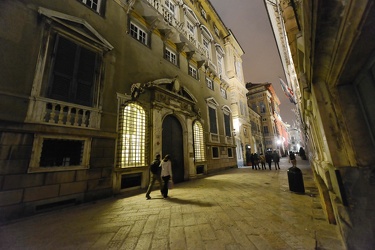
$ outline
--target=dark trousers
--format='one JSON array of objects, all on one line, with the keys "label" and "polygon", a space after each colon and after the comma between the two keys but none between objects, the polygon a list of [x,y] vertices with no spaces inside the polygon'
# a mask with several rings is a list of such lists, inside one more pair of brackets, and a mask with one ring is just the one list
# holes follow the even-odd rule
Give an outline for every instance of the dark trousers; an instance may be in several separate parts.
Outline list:
[{"label": "dark trousers", "polygon": [[164,176],[162,177],[163,181],[163,186],[161,191],[164,198],[167,197],[168,197],[168,185],[170,178],[170,176]]},{"label": "dark trousers", "polygon": [[266,168],[265,162],[261,162],[262,171],[263,169],[267,169]]},{"label": "dark trousers", "polygon": [[275,162],[275,169],[278,169],[276,168],[280,169],[279,162]]},{"label": "dark trousers", "polygon": [[146,197],[149,196],[153,188],[155,181],[158,181],[159,183],[160,189],[162,192],[162,185],[161,176],[159,174],[155,174],[151,173],[150,176],[150,180],[148,188],[146,193]]},{"label": "dark trousers", "polygon": [[272,161],[268,161],[270,162],[267,162],[270,170],[271,170]]}]

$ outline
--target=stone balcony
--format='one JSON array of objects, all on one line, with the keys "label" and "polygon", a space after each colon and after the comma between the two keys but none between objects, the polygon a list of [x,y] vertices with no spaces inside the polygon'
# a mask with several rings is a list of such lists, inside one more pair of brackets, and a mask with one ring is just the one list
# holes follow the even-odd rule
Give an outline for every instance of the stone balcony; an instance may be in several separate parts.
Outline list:
[{"label": "stone balcony", "polygon": [[32,100],[29,107],[29,110],[27,115],[26,122],[35,123],[41,123],[45,124],[62,126],[67,127],[72,127],[92,129],[100,129],[100,122],[101,118],[99,109],[75,104],[42,97],[39,97]]},{"label": "stone balcony", "polygon": [[177,20],[169,10],[164,6],[160,0],[140,0],[135,2],[132,7],[136,12],[143,16],[153,29],[158,29],[165,38],[168,39],[177,45],[179,52],[185,52],[192,58],[200,63],[197,65],[207,65],[216,75],[217,68],[211,60],[208,52],[205,48],[203,44],[195,37],[191,35],[186,26],[184,20]]}]

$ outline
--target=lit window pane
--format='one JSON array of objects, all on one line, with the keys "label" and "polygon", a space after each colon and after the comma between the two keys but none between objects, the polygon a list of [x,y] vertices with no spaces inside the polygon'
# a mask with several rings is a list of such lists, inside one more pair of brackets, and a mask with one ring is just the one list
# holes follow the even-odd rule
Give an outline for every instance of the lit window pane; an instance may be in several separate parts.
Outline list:
[{"label": "lit window pane", "polygon": [[203,130],[202,126],[200,122],[195,122],[193,126],[194,140],[194,145],[195,161],[198,162],[205,161],[205,148],[204,143]]},{"label": "lit window pane", "polygon": [[145,166],[145,113],[143,108],[136,104],[129,104],[124,108],[123,112],[122,131],[120,141],[121,152],[119,161],[121,167],[126,167]]}]

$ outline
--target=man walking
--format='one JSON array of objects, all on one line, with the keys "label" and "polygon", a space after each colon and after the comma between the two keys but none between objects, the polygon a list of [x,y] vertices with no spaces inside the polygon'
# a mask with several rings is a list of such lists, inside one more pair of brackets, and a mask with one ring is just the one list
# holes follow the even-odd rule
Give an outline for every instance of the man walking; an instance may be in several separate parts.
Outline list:
[{"label": "man walking", "polygon": [[151,163],[150,168],[150,179],[148,188],[146,194],[146,198],[147,200],[151,199],[150,194],[152,190],[154,184],[156,180],[159,182],[160,187],[160,191],[162,191],[161,171],[160,162],[160,154],[156,154],[154,161]]},{"label": "man walking", "polygon": [[275,164],[275,169],[277,169],[275,170],[280,169],[279,163],[280,159],[280,157],[277,151],[275,150],[273,153],[273,160]]}]

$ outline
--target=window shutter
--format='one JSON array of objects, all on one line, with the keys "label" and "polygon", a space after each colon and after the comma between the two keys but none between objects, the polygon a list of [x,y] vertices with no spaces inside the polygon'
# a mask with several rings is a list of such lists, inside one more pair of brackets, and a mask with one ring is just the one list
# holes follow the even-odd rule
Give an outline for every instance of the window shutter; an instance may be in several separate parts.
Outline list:
[{"label": "window shutter", "polygon": [[75,96],[76,102],[85,105],[90,106],[92,105],[92,101],[95,78],[96,58],[96,54],[91,51],[81,47],[80,50],[80,56],[78,65],[77,78],[76,94]]},{"label": "window shutter", "polygon": [[216,134],[217,134],[217,130],[216,117],[216,110],[212,108],[209,107],[209,111],[210,123],[210,132]]},{"label": "window shutter", "polygon": [[50,94],[52,98],[64,101],[68,101],[69,99],[70,91],[73,83],[74,65],[77,47],[77,45],[70,41],[62,37],[58,36],[56,38],[55,55],[54,68],[52,74],[52,81]]},{"label": "window shutter", "polygon": [[231,136],[230,123],[230,116],[225,114],[224,115],[225,130],[226,136],[230,137]]}]

